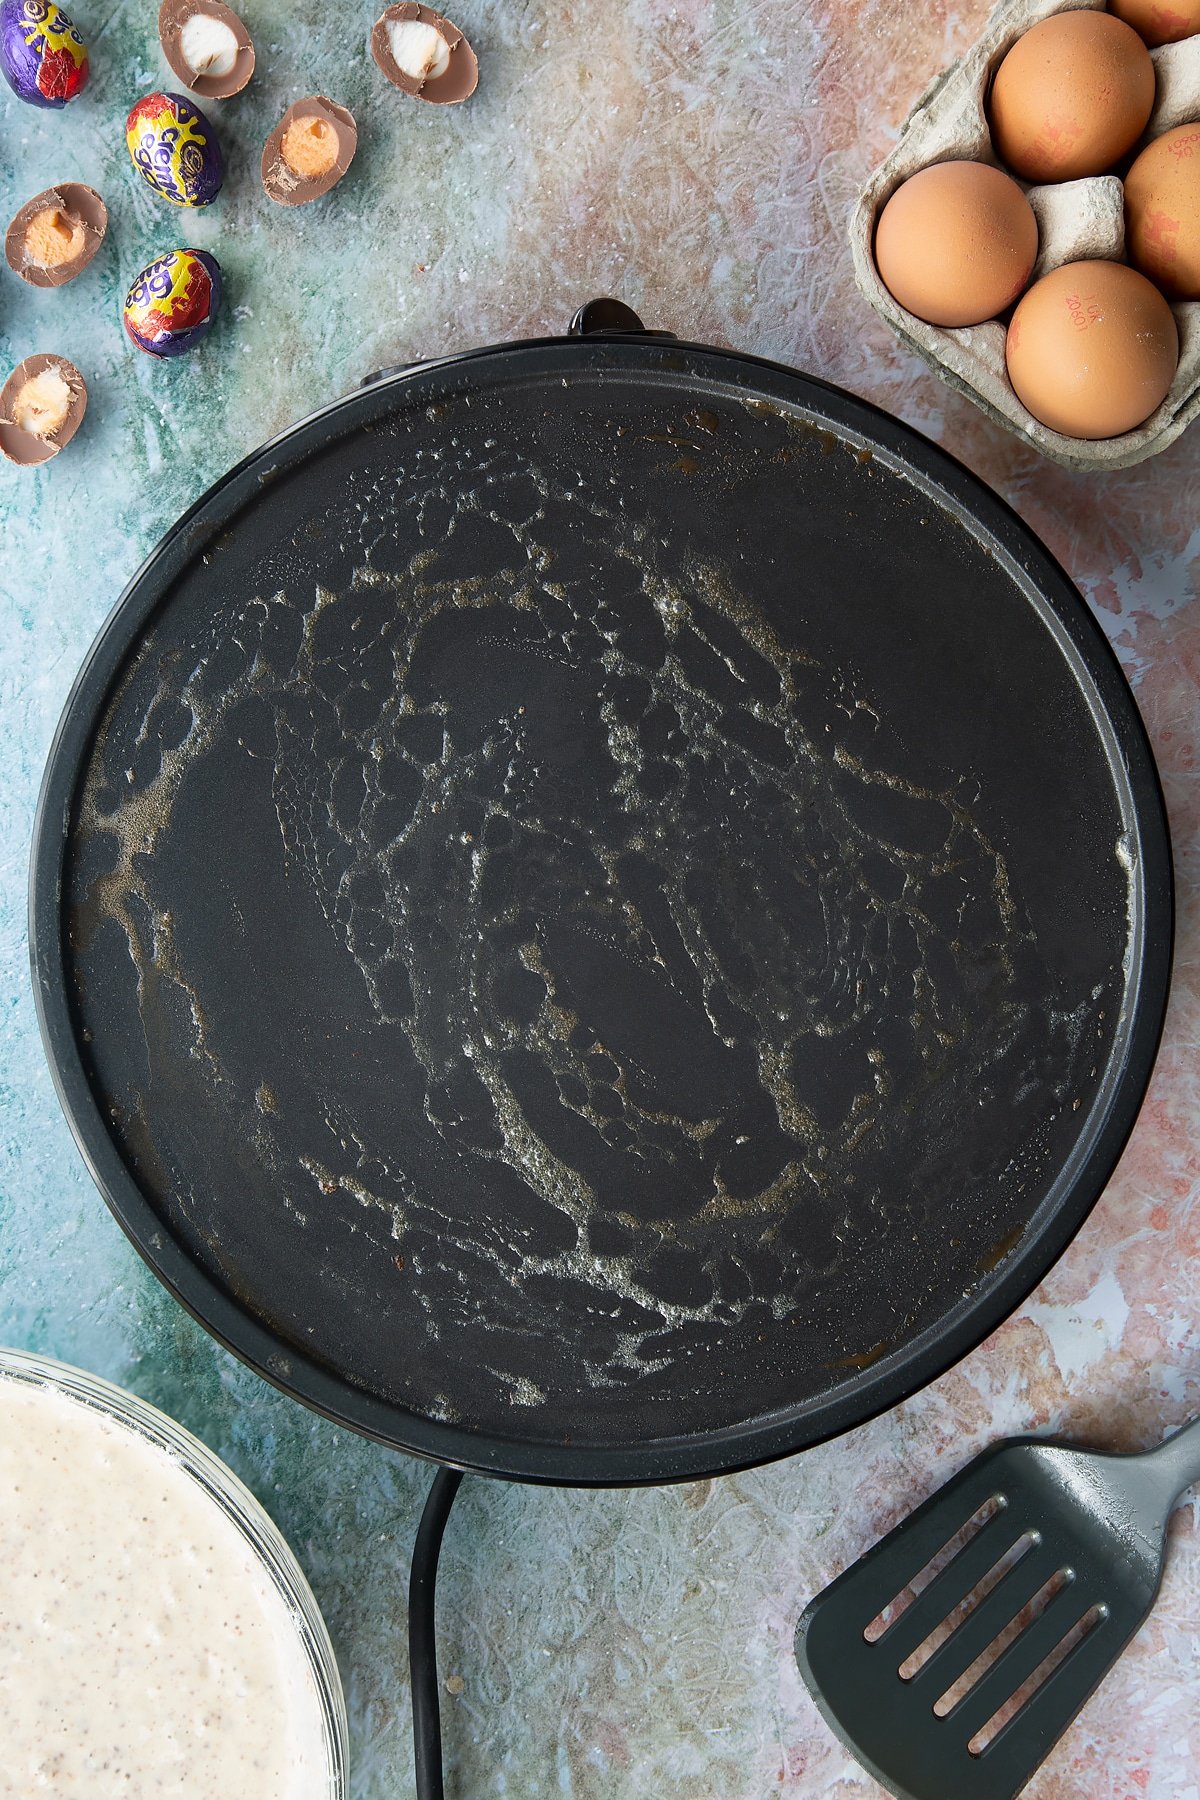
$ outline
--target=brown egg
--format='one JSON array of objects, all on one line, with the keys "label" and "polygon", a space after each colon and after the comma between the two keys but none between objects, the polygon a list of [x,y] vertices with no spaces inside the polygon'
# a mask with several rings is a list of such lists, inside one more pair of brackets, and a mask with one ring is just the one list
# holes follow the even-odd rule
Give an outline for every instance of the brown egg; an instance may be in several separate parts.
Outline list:
[{"label": "brown egg", "polygon": [[1089,440],[1116,436],[1139,425],[1162,403],[1172,383],[1178,360],[1178,337],[1174,318],[1164,297],[1143,275],[1123,264],[1096,260],[1065,264],[1035,283],[1018,305],[1009,326],[1006,349],[1008,374],[1018,398],[1040,422],[1065,435]]},{"label": "brown egg", "polygon": [[1009,306],[1025,287],[1038,252],[1038,227],[1032,209],[1016,182],[994,167],[970,161],[954,161],[930,165],[906,181],[891,195],[877,222],[874,252],[879,273],[894,299],[920,319],[944,327],[963,327],[992,318]]},{"label": "brown egg", "polygon": [[1200,121],[1178,127],[1163,134],[1140,154],[1130,168],[1124,182],[1127,253],[1131,262],[1173,299],[1200,299]]},{"label": "brown egg", "polygon": [[1156,47],[1200,33],[1200,0],[1109,0],[1109,11],[1132,27],[1149,47]]},{"label": "brown egg", "polygon": [[1146,126],[1155,98],[1155,71],[1145,44],[1126,23],[1104,12],[1068,11],[1047,17],[1016,41],[996,70],[988,106],[993,145],[999,158],[1018,176],[1035,183],[1064,181],[1103,173],[1132,148]]}]

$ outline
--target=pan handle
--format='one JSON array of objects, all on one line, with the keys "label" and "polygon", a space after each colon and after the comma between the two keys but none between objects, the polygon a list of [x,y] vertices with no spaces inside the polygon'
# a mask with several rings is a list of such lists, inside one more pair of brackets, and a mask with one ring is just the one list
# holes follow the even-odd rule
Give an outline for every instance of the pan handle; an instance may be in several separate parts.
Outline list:
[{"label": "pan handle", "polygon": [[403,364],[386,366],[363,377],[358,384],[359,389],[366,389],[390,378],[417,368],[430,359],[422,358],[414,358]]},{"label": "pan handle", "polygon": [[575,314],[568,328],[568,337],[613,336],[634,336],[670,340],[676,336],[672,332],[647,329],[638,315],[624,303],[611,297],[599,297],[585,304]]},{"label": "pan handle", "polygon": [[[594,337],[640,337],[659,340],[674,340],[676,334],[668,331],[648,330],[634,311],[622,302],[613,298],[600,297],[588,302],[579,309],[571,320],[567,334],[571,338]],[[414,358],[407,363],[389,366],[372,372],[358,383],[361,390],[415,368],[432,359]]]}]

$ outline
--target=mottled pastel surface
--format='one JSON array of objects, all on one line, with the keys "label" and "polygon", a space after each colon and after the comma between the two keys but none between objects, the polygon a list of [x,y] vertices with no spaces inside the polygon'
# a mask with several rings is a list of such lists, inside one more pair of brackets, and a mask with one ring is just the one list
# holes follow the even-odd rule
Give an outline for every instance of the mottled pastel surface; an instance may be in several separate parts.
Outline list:
[{"label": "mottled pastel surface", "polygon": [[[240,454],[377,367],[468,344],[561,329],[581,299],[612,290],[639,307],[648,323],[800,364],[896,411],[967,461],[1021,511],[1078,580],[1133,678],[1158,753],[1175,835],[1180,907],[1174,999],[1151,1098],[1119,1171],[1082,1235],[1029,1303],[982,1348],[924,1394],[838,1443],[751,1475],[657,1492],[570,1493],[467,1484],[448,1532],[442,1593],[443,1673],[462,1677],[444,1713],[452,1795],[573,1795],[579,1800],[754,1800],[879,1792],[833,1741],[801,1688],[790,1647],[803,1602],[977,1448],[1003,1433],[1050,1429],[1114,1447],[1140,1448],[1200,1408],[1200,1220],[1196,1057],[1200,436],[1125,474],[1086,478],[1052,467],[992,426],[898,346],[853,288],[844,225],[855,192],[926,82],[979,31],[986,5],[915,7],[903,0],[542,5],[475,0],[456,17],[480,56],[480,91],[461,109],[421,107],[386,89],[365,52],[372,12],[246,0],[259,70],[244,96],[213,108],[230,172],[217,205],[189,219],[152,196],[129,166],[121,127],[131,100],[165,80],[151,5],[82,0],[72,11],[93,53],[91,86],[65,113],[40,115],[3,93],[3,217],[49,182],[81,178],[103,191],[113,220],[102,255],[74,286],[38,293],[0,270],[0,341],[6,366],[39,349],[70,355],[88,378],[92,405],[75,444],[40,472],[0,471],[0,930],[4,975],[0,1115],[0,1341],[55,1353],[117,1379],[180,1417],[233,1463],[289,1533],[330,1621],[351,1708],[354,1800],[411,1795],[404,1630],[407,1559],[428,1473],[310,1417],[218,1351],[145,1272],[97,1196],[63,1125],[40,1049],[25,961],[26,856],[41,767],[75,668],[126,579],[171,520]],[[1155,1616],[1029,1790],[1035,1800],[1195,1800],[1200,1794],[1200,1548],[1195,1500],[1177,1513],[1167,1578]],[[228,278],[226,310],[203,351],[171,368],[136,354],[120,334],[119,303],[130,276],[153,255],[183,243],[217,251]],[[303,211],[271,208],[257,183],[260,145],[288,103],[313,91],[352,106],[362,133],[355,167],[337,192]]]}]

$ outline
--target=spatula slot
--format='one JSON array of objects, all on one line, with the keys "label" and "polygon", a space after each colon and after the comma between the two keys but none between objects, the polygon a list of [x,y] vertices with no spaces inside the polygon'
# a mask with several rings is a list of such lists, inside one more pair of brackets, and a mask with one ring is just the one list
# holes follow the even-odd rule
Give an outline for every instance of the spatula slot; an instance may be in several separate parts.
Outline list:
[{"label": "spatula slot", "polygon": [[933,1711],[940,1718],[951,1712],[973,1689],[1006,1649],[1045,1612],[1052,1601],[1066,1588],[1073,1577],[1073,1572],[1064,1567],[1054,1572],[1038,1591],[1002,1629],[944,1693],[934,1702]]},{"label": "spatula slot", "polygon": [[935,1627],[915,1650],[899,1664],[898,1673],[907,1682],[915,1677],[935,1653],[955,1632],[999,1584],[1041,1540],[1037,1530],[1028,1530],[1022,1534],[969,1591]]},{"label": "spatula slot", "polygon": [[985,1525],[999,1513],[1007,1503],[1004,1494],[993,1494],[981,1505],[926,1563],[907,1585],[895,1595],[871,1620],[864,1629],[863,1636],[868,1643],[875,1643],[894,1624],[922,1593],[978,1535]]},{"label": "spatula slot", "polygon": [[1091,1606],[1060,1640],[1007,1701],[998,1708],[968,1742],[968,1749],[973,1756],[982,1755],[1006,1727],[1011,1724],[1044,1684],[1082,1644],[1087,1637],[1108,1617],[1109,1608],[1101,1602]]}]

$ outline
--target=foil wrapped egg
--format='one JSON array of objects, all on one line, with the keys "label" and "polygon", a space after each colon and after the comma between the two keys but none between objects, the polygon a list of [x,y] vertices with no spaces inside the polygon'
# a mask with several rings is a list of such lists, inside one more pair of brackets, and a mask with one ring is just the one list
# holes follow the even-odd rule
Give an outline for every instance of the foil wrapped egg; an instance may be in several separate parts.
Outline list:
[{"label": "foil wrapped egg", "polygon": [[62,108],[84,88],[90,71],[87,47],[72,21],[53,0],[0,0],[0,66],[11,88],[23,102],[46,108]]},{"label": "foil wrapped egg", "polygon": [[125,299],[122,315],[125,332],[138,348],[157,358],[172,358],[193,349],[208,333],[220,304],[222,282],[219,263],[210,253],[193,249],[176,249],[156,259],[137,275]]},{"label": "foil wrapped egg", "polygon": [[223,180],[223,159],[216,133],[204,114],[188,99],[175,93],[160,92],[141,97],[132,108],[126,121],[126,141],[132,161],[150,188],[175,205],[194,208],[207,206],[218,196]]}]

